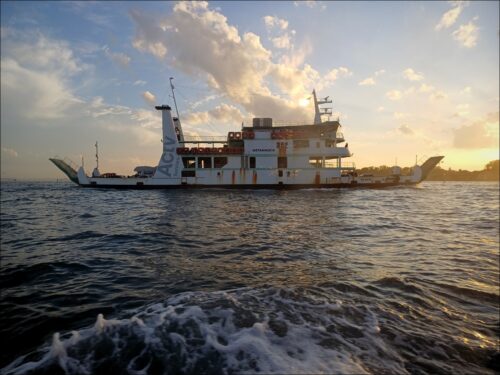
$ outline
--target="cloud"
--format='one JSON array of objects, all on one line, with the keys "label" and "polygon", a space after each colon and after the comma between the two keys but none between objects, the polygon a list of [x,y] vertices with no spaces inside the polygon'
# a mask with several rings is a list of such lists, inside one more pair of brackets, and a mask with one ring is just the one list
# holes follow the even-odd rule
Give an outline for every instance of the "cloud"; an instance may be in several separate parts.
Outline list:
[{"label": "cloud", "polygon": [[123,53],[111,52],[109,48],[110,47],[104,46],[103,49],[107,57],[113,61],[113,62],[122,67],[127,67],[132,59],[130,57]]},{"label": "cloud", "polygon": [[183,122],[189,125],[207,124],[213,121],[217,121],[219,123],[235,123],[239,124],[244,118],[244,116],[238,108],[232,105],[222,103],[222,104],[215,107],[215,108],[208,111],[200,112],[193,112],[188,114],[183,117]]},{"label": "cloud", "polygon": [[[130,13],[135,25],[134,47],[141,51],[165,60],[175,68],[195,79],[203,80],[217,94],[223,95],[248,113],[260,116],[270,116],[286,120],[310,119],[311,109],[298,106],[298,99],[308,95],[313,87],[324,88],[333,83],[337,78],[353,74],[345,67],[334,68],[325,74],[326,80],[321,79],[319,72],[309,65],[303,63],[304,57],[310,49],[307,44],[297,49],[292,46],[288,55],[279,56],[280,60],[276,61],[272,51],[266,49],[262,44],[259,36],[251,32],[240,33],[237,28],[229,24],[227,18],[217,10],[213,10],[205,3],[180,2],[175,5],[172,13],[162,17],[149,15],[133,9]],[[288,42],[281,40],[279,46],[286,47]],[[278,22],[283,29],[285,23]]]},{"label": "cloud", "polygon": [[424,77],[422,73],[418,73],[416,72],[411,68],[407,68],[407,69],[403,71],[403,76],[407,79],[411,81],[419,81],[423,79]]},{"label": "cloud", "polygon": [[424,83],[422,83],[418,91],[421,93],[433,92],[435,90],[434,86],[428,85]]},{"label": "cloud", "polygon": [[460,92],[462,94],[467,94],[471,93],[472,89],[470,86],[467,86],[463,88]]},{"label": "cloud", "polygon": [[402,94],[401,91],[397,90],[391,90],[386,93],[386,97],[389,99],[394,101],[399,100],[402,98]]},{"label": "cloud", "polygon": [[475,46],[477,42],[479,35],[479,27],[473,22],[478,19],[476,16],[473,20],[466,24],[460,25],[460,27],[452,33],[454,39],[458,41],[461,45],[467,48],[471,48]]},{"label": "cloud", "polygon": [[148,82],[141,80],[137,80],[132,84],[135,86],[142,86],[146,84]]},{"label": "cloud", "polygon": [[434,91],[429,97],[430,100],[438,100],[447,98],[447,96],[444,92],[440,91]]},{"label": "cloud", "polygon": [[[369,77],[359,82],[358,85],[363,86],[372,86],[376,84],[376,82],[374,78],[373,77]],[[383,69],[379,70],[374,73],[375,78],[385,73],[385,70]]]},{"label": "cloud", "polygon": [[396,112],[395,112],[394,111],[393,116],[396,119],[401,119],[406,118],[410,115],[406,113]]},{"label": "cloud", "polygon": [[469,114],[469,104],[460,104],[456,106],[457,112],[454,114],[457,116],[461,116],[459,117],[465,116]]},{"label": "cloud", "polygon": [[398,126],[398,131],[403,134],[406,135],[411,136],[415,135],[415,133],[408,125],[404,124],[399,127]]},{"label": "cloud", "polygon": [[7,156],[14,157],[18,157],[18,153],[14,149],[5,147],[2,146],[1,149],[2,153],[6,154]]},{"label": "cloud", "polygon": [[282,30],[286,30],[287,29],[289,24],[287,20],[279,18],[275,16],[271,16],[267,15],[269,16],[264,16],[263,19],[267,29],[270,30],[275,27],[277,27]]},{"label": "cloud", "polygon": [[373,78],[370,77],[363,80],[358,83],[361,86],[365,86],[365,85],[369,86],[377,84]]},{"label": "cloud", "polygon": [[[22,118],[27,119],[38,119],[40,125],[45,124],[49,121],[63,117],[82,103],[82,99],[77,97],[70,88],[70,82],[73,77],[90,68],[74,56],[73,52],[66,42],[47,38],[43,35],[23,32],[13,32],[8,39],[2,41],[2,51],[1,64],[2,68],[1,91],[2,123]],[[26,107],[28,102],[29,108]]]},{"label": "cloud", "polygon": [[326,5],[325,3],[321,1],[311,0],[302,0],[298,1],[294,1],[294,6],[296,7],[301,6],[305,6],[309,8],[314,8],[319,5],[320,6],[322,10],[326,9]]},{"label": "cloud", "polygon": [[435,26],[435,29],[438,30],[445,29],[451,27],[456,21],[461,13],[463,9],[467,4],[464,2],[458,1],[460,2],[455,2],[452,4],[456,6],[450,10],[449,10],[443,14],[441,18],[439,23]]},{"label": "cloud", "polygon": [[142,96],[143,98],[146,102],[147,103],[151,105],[155,105],[156,103],[156,99],[155,95],[148,91],[146,91],[142,93]]},{"label": "cloud", "polygon": [[275,47],[281,49],[287,49],[291,48],[291,42],[290,38],[288,34],[285,34],[278,37],[272,38],[271,40],[274,46]]},{"label": "cloud", "polygon": [[484,118],[469,125],[466,125],[453,130],[453,145],[457,148],[467,149],[488,148],[498,148],[499,137],[498,133],[499,129],[499,112],[488,113]]},{"label": "cloud", "polygon": [[382,106],[379,106],[377,109],[377,112],[382,112],[386,109]]}]

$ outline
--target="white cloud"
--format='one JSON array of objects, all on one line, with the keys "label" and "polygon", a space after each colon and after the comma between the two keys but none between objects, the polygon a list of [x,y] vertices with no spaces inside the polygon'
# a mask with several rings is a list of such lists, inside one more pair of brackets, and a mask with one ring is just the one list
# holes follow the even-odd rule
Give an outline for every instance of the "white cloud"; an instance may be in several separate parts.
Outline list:
[{"label": "white cloud", "polygon": [[373,78],[370,77],[363,80],[358,83],[360,86],[364,86],[366,85],[368,86],[377,84]]},{"label": "white cloud", "polygon": [[455,7],[451,9],[444,13],[441,18],[440,21],[435,27],[436,30],[440,30],[444,28],[445,29],[451,27],[456,21],[461,13],[463,9],[466,4],[465,2],[456,2],[452,5]]},{"label": "white cloud", "polygon": [[286,30],[288,27],[289,23],[286,19],[281,19],[275,16],[271,16],[267,15],[269,16],[264,16],[263,19],[267,29],[270,30],[275,27],[277,27],[282,30]]},{"label": "white cloud", "polygon": [[[2,53],[1,64],[2,68],[1,91],[2,120],[7,120],[16,117],[20,117],[40,120],[40,125],[44,121],[62,117],[83,101],[73,93],[69,86],[69,79],[90,67],[76,58],[66,42],[50,39],[40,34],[36,35],[28,33],[16,33],[10,39],[2,41]],[[25,108],[28,102],[30,108]]]},{"label": "white cloud", "polygon": [[415,133],[408,125],[404,124],[398,128],[398,131],[405,135],[411,136],[415,135]]},{"label": "white cloud", "polygon": [[291,41],[289,35],[286,33],[278,37],[272,38],[271,40],[274,46],[275,47],[281,49],[287,49],[291,48]]},{"label": "white cloud", "polygon": [[191,126],[201,124],[207,124],[213,121],[217,121],[217,123],[227,123],[238,124],[242,121],[244,117],[240,110],[235,106],[224,103],[221,104],[215,107],[215,108],[208,111],[200,112],[193,112],[186,115],[183,118],[183,122]]},{"label": "white cloud", "polygon": [[379,106],[377,109],[377,112],[382,112],[386,109],[382,106]]},{"label": "white cloud", "polygon": [[2,145],[1,149],[2,153],[6,154],[7,156],[14,157],[18,157],[18,155],[17,151],[11,148],[3,147]]},{"label": "white cloud", "polygon": [[452,33],[454,39],[458,41],[461,45],[467,48],[471,48],[475,46],[477,42],[479,35],[479,27],[473,22],[478,19],[476,16],[473,20],[466,24],[460,25],[460,27]]},{"label": "white cloud", "polygon": [[424,83],[422,83],[418,91],[421,93],[425,93],[434,91],[435,90],[434,86],[428,85]]},{"label": "white cloud", "polygon": [[386,97],[389,99],[394,101],[399,100],[402,98],[402,94],[401,91],[397,90],[391,90],[386,93]]},{"label": "white cloud", "polygon": [[467,94],[471,93],[472,89],[470,86],[467,86],[463,88],[460,92],[462,94]]},{"label": "white cloud", "polygon": [[378,76],[384,74],[386,72],[385,69],[382,69],[377,71],[373,74],[376,76]]},{"label": "white cloud", "polygon": [[454,130],[453,131],[453,147],[466,149],[489,148],[493,148],[498,147],[499,136],[498,132],[499,126],[499,112],[493,112],[485,116],[481,119],[469,125],[462,126]]},{"label": "white cloud", "polygon": [[429,97],[430,100],[434,100],[434,101],[443,99],[447,98],[447,94],[442,91],[434,91]]},{"label": "white cloud", "polygon": [[127,67],[132,59],[130,57],[123,53],[112,52],[109,48],[108,46],[104,46],[103,49],[107,57],[111,60],[118,65],[122,67]]},{"label": "white cloud", "polygon": [[298,7],[299,6],[305,6],[310,8],[314,8],[319,5],[320,5],[321,9],[326,9],[326,5],[325,3],[321,1],[311,0],[302,0],[298,1],[294,1],[294,6]]},{"label": "white cloud", "polygon": [[142,86],[146,84],[148,82],[141,80],[137,80],[132,84],[135,86]]},{"label": "white cloud", "polygon": [[460,104],[456,106],[457,112],[455,113],[456,115],[461,117],[465,116],[469,114],[469,104]]},{"label": "white cloud", "polygon": [[[175,4],[173,13],[162,18],[156,18],[137,11],[130,11],[136,27],[133,45],[140,50],[168,60],[173,67],[194,78],[203,80],[217,93],[236,104],[240,105],[247,113],[284,119],[310,119],[311,109],[298,106],[298,99],[308,95],[313,88],[325,87],[341,76],[352,74],[344,67],[328,72],[326,81],[322,80],[320,75],[313,67],[302,63],[310,48],[307,44],[290,50],[290,54],[278,56],[280,61],[275,61],[272,51],[265,49],[258,35],[250,32],[240,34],[237,28],[228,24],[227,18],[217,10],[212,10],[205,4],[183,2]],[[286,47],[288,42],[281,40],[279,46]],[[284,28],[285,24],[281,22],[279,27]]]},{"label": "white cloud", "polygon": [[142,93],[142,96],[143,98],[146,102],[147,103],[151,105],[155,105],[156,103],[156,99],[155,95],[148,91],[146,91]]},{"label": "white cloud", "polygon": [[407,113],[395,112],[394,111],[393,116],[396,119],[401,119],[406,118],[410,115]]},{"label": "white cloud", "polygon": [[407,68],[407,69],[403,71],[403,76],[407,79],[411,81],[419,81],[423,79],[424,77],[422,73],[418,73],[416,72],[411,68]]}]

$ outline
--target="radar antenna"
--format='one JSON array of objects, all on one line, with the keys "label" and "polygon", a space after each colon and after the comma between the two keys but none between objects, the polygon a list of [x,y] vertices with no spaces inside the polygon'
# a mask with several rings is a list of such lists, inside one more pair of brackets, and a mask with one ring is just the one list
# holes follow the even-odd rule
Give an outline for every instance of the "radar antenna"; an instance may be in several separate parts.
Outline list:
[{"label": "radar antenna", "polygon": [[328,116],[332,115],[332,108],[320,108],[319,106],[323,104],[328,104],[332,103],[332,100],[328,96],[322,99],[318,100],[316,94],[315,90],[313,90],[312,94],[313,94],[315,110],[314,124],[321,124],[322,121],[321,118],[322,115],[328,115]]}]

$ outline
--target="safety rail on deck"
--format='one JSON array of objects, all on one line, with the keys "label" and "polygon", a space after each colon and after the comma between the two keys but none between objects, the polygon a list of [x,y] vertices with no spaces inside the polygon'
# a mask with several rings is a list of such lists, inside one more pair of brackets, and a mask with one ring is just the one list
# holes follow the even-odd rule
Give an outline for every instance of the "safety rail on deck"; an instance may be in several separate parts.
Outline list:
[{"label": "safety rail on deck", "polygon": [[[315,125],[309,120],[288,121],[284,120],[274,120],[273,118],[272,123],[272,127],[289,126],[296,126],[311,125]],[[243,128],[244,127],[253,127],[253,119],[244,119],[242,123]],[[339,117],[335,117],[337,118],[332,118],[328,119],[328,121],[339,122]]]},{"label": "safety rail on deck", "polygon": [[195,143],[199,144],[208,143],[206,144],[215,143],[226,143],[227,141],[227,136],[184,136],[184,141],[179,143]]}]

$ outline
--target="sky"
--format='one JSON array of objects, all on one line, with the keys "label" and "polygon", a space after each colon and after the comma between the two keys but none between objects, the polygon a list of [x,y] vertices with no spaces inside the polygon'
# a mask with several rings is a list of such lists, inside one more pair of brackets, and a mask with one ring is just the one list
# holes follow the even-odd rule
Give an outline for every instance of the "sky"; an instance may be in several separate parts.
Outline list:
[{"label": "sky", "polygon": [[313,109],[310,97],[313,89],[321,96],[332,97],[334,116],[338,116],[357,167],[398,164],[404,168],[433,155],[445,155],[441,166],[445,168],[479,170],[490,161],[499,158],[499,1],[447,2],[348,2],[294,1],[264,2],[239,1],[207,2],[34,2],[1,1],[1,177],[24,179],[63,178],[62,174],[47,159],[54,156],[67,157],[90,172],[95,165],[94,144],[99,141],[100,171],[131,174],[136,165],[157,165],[161,152],[161,117],[154,105],[173,104],[169,83],[172,76],[184,134],[192,136],[223,135],[240,129],[241,122],[256,117],[272,117],[276,121],[313,121]]}]

